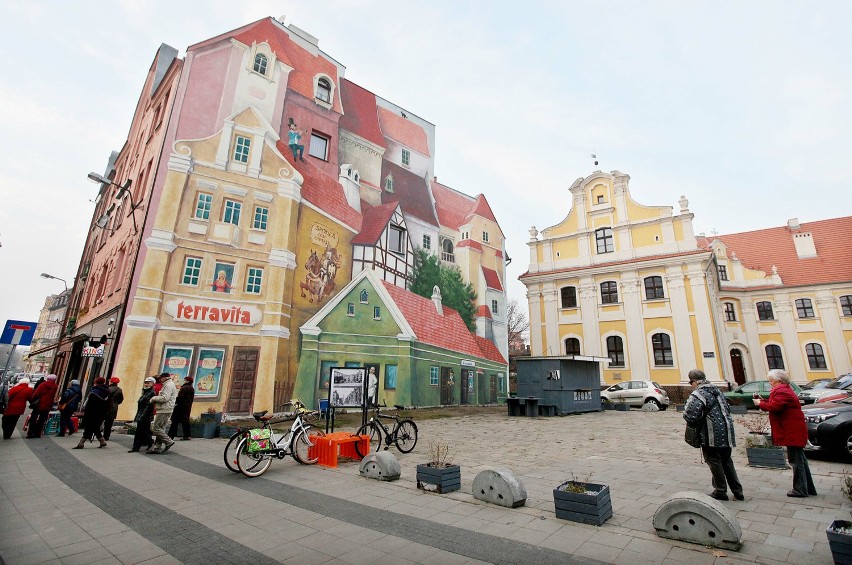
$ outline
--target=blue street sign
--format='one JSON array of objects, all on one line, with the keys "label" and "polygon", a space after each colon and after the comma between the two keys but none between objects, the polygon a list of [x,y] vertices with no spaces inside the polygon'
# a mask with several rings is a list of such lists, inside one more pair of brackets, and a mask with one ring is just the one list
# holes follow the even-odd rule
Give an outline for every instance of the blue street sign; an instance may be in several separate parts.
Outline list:
[{"label": "blue street sign", "polygon": [[28,346],[31,344],[37,325],[35,322],[31,322],[12,320],[8,320],[0,337],[0,344],[6,344]]}]

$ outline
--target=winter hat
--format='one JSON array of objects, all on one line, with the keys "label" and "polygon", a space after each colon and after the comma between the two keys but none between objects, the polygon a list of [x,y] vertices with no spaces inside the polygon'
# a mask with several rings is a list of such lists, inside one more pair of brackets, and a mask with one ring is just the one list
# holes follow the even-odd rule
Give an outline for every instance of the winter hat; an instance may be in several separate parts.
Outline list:
[{"label": "winter hat", "polygon": [[156,381],[157,380],[153,377],[149,377],[151,376],[147,377],[144,380],[145,383],[155,383]]},{"label": "winter hat", "polygon": [[51,374],[46,377],[47,382],[48,381],[56,381],[57,379],[57,375],[53,374]]},{"label": "winter hat", "polygon": [[74,379],[70,381],[70,385],[80,385],[79,380],[75,379]]},{"label": "winter hat", "polygon": [[22,377],[24,378],[19,379],[17,383],[18,384],[28,384],[30,383],[30,379],[26,377]]},{"label": "winter hat", "polygon": [[194,378],[191,376],[186,376],[184,380],[189,383],[193,383],[194,382]]},{"label": "winter hat", "polygon": [[164,372],[157,376],[158,380],[160,378],[168,377],[166,378],[171,378],[171,374],[167,373],[168,372]]},{"label": "winter hat", "polygon": [[106,383],[106,379],[103,377],[97,377],[94,381],[94,385],[101,385]]},{"label": "winter hat", "polygon": [[118,384],[120,383],[120,379],[117,377],[112,377],[109,382],[112,384]]}]

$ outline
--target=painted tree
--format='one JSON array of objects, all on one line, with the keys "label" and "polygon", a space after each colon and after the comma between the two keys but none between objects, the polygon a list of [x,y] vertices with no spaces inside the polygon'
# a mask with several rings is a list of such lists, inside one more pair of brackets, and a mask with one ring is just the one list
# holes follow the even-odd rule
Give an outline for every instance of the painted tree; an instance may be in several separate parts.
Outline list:
[{"label": "painted tree", "polygon": [[434,286],[437,285],[441,291],[443,304],[458,311],[470,331],[475,331],[475,308],[477,295],[472,285],[465,282],[459,269],[442,264],[435,255],[429,253],[421,248],[415,250],[413,275],[409,290],[423,297],[431,298]]}]

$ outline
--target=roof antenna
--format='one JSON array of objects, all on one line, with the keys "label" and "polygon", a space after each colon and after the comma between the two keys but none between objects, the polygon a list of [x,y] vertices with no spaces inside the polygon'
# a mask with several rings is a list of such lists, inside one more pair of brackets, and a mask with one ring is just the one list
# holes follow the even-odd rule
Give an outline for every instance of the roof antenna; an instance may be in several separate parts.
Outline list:
[{"label": "roof antenna", "polygon": [[592,153],[591,156],[591,157],[594,161],[594,165],[597,166],[598,166],[599,163],[597,159],[596,153]]}]

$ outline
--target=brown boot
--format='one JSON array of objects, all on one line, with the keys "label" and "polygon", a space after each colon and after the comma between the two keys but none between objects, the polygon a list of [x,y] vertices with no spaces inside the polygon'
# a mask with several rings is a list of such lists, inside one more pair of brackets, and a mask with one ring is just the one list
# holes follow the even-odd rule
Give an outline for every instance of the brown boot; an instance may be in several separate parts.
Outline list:
[{"label": "brown boot", "polygon": [[99,440],[99,446],[97,447],[101,448],[105,447],[108,445],[106,441],[102,438],[98,438]]},{"label": "brown boot", "polygon": [[85,442],[85,438],[81,438],[79,442],[73,449],[83,449],[84,447]]}]

